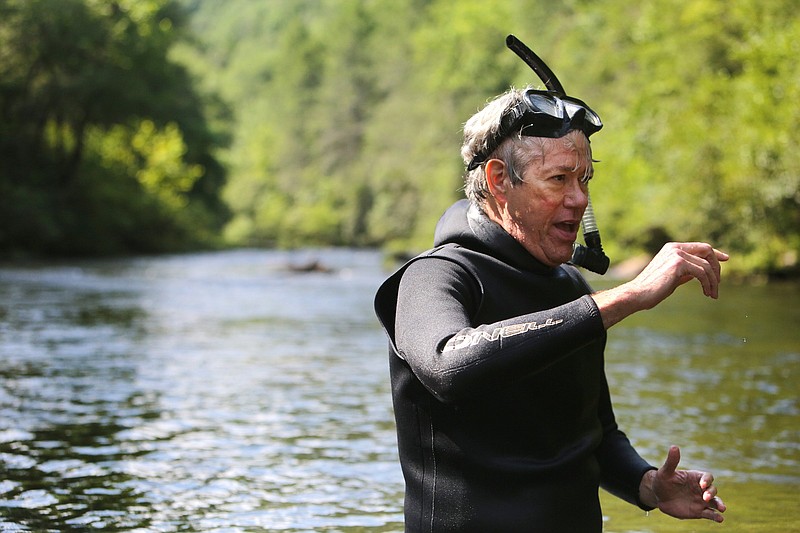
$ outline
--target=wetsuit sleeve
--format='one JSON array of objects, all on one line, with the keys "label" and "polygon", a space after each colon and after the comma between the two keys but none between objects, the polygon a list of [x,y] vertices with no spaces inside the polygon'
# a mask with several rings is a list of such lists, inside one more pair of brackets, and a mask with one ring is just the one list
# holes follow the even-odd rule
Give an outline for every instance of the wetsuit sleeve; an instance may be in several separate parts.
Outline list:
[{"label": "wetsuit sleeve", "polygon": [[599,311],[590,296],[584,296],[555,308],[514,317],[490,324],[473,324],[472,318],[480,305],[480,289],[475,279],[462,267],[446,259],[431,258],[410,264],[399,283],[395,323],[395,345],[399,356],[406,360],[421,383],[441,401],[454,401],[484,391],[494,390],[523,377],[537,373],[579,348],[605,335]]},{"label": "wetsuit sleeve", "polygon": [[604,376],[598,412],[603,429],[603,438],[595,453],[601,471],[601,486],[612,494],[647,511],[654,509],[644,505],[640,502],[638,493],[641,480],[646,472],[655,468],[643,459],[633,447],[624,432],[618,428],[613,411],[607,382]]}]

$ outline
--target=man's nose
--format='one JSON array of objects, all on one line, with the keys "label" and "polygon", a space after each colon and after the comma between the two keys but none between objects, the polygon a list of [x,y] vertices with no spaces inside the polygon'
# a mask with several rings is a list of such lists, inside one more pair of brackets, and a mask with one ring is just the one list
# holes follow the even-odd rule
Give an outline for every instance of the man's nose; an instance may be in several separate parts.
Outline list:
[{"label": "man's nose", "polygon": [[588,185],[581,181],[581,180],[570,180],[570,185],[565,195],[564,204],[568,207],[575,207],[585,209],[588,204]]}]

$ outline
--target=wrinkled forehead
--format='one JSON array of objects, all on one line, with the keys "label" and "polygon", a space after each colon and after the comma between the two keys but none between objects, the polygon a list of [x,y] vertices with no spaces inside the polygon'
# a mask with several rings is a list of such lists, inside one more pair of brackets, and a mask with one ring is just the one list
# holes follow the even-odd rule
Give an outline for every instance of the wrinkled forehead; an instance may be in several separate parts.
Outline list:
[{"label": "wrinkled forehead", "polygon": [[570,166],[576,170],[583,168],[587,174],[591,174],[593,170],[591,146],[585,134],[578,130],[572,130],[562,137],[556,138],[532,137],[520,137],[516,140],[522,145],[525,156],[523,162],[525,167],[535,163],[541,166],[552,164],[559,166]]}]

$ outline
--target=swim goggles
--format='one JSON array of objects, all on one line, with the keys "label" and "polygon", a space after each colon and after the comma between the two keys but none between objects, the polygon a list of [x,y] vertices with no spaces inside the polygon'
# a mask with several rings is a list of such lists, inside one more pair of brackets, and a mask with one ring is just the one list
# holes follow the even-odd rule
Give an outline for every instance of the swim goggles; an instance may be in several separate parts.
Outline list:
[{"label": "swim goggles", "polygon": [[544,91],[529,89],[524,92],[522,100],[502,116],[498,131],[489,141],[486,147],[475,155],[467,166],[468,171],[473,170],[485,162],[504,140],[513,135],[518,135],[555,138],[561,137],[571,130],[580,130],[588,137],[601,129],[603,125],[599,116],[581,100],[553,91]]}]

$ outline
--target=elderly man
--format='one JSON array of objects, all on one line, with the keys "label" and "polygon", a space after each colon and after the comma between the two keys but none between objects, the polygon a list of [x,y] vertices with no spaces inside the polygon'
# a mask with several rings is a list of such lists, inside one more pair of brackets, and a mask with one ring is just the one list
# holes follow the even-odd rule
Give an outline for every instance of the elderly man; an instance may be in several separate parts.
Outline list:
[{"label": "elderly man", "polygon": [[603,126],[599,118],[584,102],[546,91],[511,90],[495,99],[465,124],[462,153],[467,169],[465,189],[468,199],[457,202],[443,215],[435,231],[435,248],[411,260],[382,285],[376,297],[376,312],[390,339],[390,369],[400,457],[406,484],[405,531],[600,532],[603,526],[597,488],[601,487],[647,511],[656,508],[678,518],[707,518],[721,523],[724,509],[710,473],[677,469],[679,449],[670,446],[665,464],[658,470],[640,457],[615,422],[604,369],[606,330],[632,313],[654,307],[690,278],[698,279],[706,296],[717,298],[721,264],[728,256],[704,243],[667,244],[637,278],[608,291],[593,293],[575,266],[568,264],[588,200],[588,184],[594,174],[588,137]]}]

